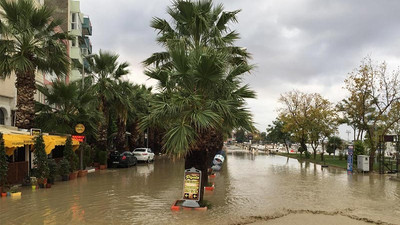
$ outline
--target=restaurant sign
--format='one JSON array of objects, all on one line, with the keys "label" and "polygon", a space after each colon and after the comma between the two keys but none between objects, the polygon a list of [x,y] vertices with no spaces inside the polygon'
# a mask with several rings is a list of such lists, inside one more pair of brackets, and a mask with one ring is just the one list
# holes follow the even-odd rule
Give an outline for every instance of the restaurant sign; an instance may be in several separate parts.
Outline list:
[{"label": "restaurant sign", "polygon": [[41,133],[41,129],[33,128],[31,128],[30,131],[30,135],[33,136],[39,136]]},{"label": "restaurant sign", "polygon": [[76,133],[81,134],[85,131],[85,126],[82,124],[77,124],[75,127],[75,129]]},{"label": "restaurant sign", "polygon": [[187,169],[185,170],[184,181],[184,188],[183,199],[186,200],[190,200],[199,201],[200,199],[201,178],[201,171],[196,169],[193,166],[191,169]]},{"label": "restaurant sign", "polygon": [[83,142],[85,138],[85,136],[81,135],[72,135],[72,139],[75,140],[79,142]]}]

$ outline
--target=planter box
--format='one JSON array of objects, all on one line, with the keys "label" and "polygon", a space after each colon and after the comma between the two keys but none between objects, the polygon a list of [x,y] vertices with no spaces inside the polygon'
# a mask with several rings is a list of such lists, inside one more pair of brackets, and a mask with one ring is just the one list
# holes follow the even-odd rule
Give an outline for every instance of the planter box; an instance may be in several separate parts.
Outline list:
[{"label": "planter box", "polygon": [[182,210],[193,211],[191,210],[198,211],[207,211],[207,207],[201,207],[193,208],[187,207],[183,207],[182,204],[184,201],[185,200],[176,200],[172,206],[171,205],[171,210],[174,211],[180,211],[182,208]]},{"label": "planter box", "polygon": [[208,178],[215,178],[216,176],[216,174],[212,174],[208,176],[210,177]]},{"label": "planter box", "polygon": [[107,165],[100,165],[99,169],[100,167],[100,170],[105,170],[107,167]]},{"label": "planter box", "polygon": [[205,190],[209,191],[213,191],[215,188],[215,186],[213,182],[212,186],[207,186],[203,187],[205,188]]},{"label": "planter box", "polygon": [[21,197],[21,192],[17,192],[15,193],[11,193],[11,197]]},{"label": "planter box", "polygon": [[46,188],[51,188],[52,183],[51,185],[51,183],[47,183],[46,186]]},{"label": "planter box", "polygon": [[37,186],[35,185],[30,186],[32,187],[32,190],[36,190],[37,188]]},{"label": "planter box", "polygon": [[69,178],[69,180],[71,180],[76,179],[78,175],[78,171],[77,171],[70,173]]},{"label": "planter box", "polygon": [[1,197],[7,197],[7,193],[6,192],[2,192],[1,195]]},{"label": "planter box", "polygon": [[82,177],[87,176],[88,171],[86,170],[79,170],[78,173],[78,177]]}]

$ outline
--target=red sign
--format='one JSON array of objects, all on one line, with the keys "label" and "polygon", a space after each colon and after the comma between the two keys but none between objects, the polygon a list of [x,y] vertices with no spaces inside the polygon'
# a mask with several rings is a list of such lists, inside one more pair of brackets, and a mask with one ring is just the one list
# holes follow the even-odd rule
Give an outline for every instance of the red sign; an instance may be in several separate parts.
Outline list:
[{"label": "red sign", "polygon": [[83,142],[85,138],[85,136],[81,135],[72,135],[72,139],[75,140],[79,142]]}]

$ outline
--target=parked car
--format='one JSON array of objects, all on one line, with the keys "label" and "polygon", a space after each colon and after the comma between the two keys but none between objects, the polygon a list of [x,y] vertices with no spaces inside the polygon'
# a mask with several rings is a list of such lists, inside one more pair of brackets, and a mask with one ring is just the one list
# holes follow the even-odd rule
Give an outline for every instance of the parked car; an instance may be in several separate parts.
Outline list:
[{"label": "parked car", "polygon": [[127,167],[136,165],[137,161],[137,159],[131,152],[127,151],[120,153],[118,151],[114,151],[110,153],[109,162],[109,166],[112,167],[119,167],[119,166],[123,167]]},{"label": "parked car", "polygon": [[140,161],[145,161],[149,163],[149,162],[154,161],[155,154],[152,152],[150,148],[137,148],[132,151],[134,152],[132,152],[139,162]]}]

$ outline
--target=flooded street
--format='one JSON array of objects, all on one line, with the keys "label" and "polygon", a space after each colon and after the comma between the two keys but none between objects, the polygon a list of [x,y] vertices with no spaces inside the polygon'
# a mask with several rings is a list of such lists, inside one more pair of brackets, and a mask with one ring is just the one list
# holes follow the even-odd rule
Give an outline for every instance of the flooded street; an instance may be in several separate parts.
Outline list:
[{"label": "flooded street", "polygon": [[164,157],[158,157],[152,164],[142,164],[126,169],[111,169],[90,174],[86,177],[67,182],[57,182],[52,188],[33,191],[24,186],[21,199],[0,198],[0,224],[165,224],[247,224],[254,223],[279,224],[278,216],[282,220],[281,224],[287,224],[284,219],[304,215],[314,216],[323,215],[354,222],[354,224],[363,224],[367,221],[376,223],[380,221],[393,224],[400,224],[400,182],[389,181],[389,176],[369,175],[347,175],[343,169],[330,168],[322,170],[320,166],[310,163],[300,163],[294,159],[263,154],[254,154],[238,151],[229,151],[223,170],[210,180],[215,182],[216,189],[212,192],[206,192],[205,199],[211,203],[212,208],[205,212],[191,211],[171,212],[170,207],[174,201],[181,198],[183,183],[183,160],[173,161]]}]

